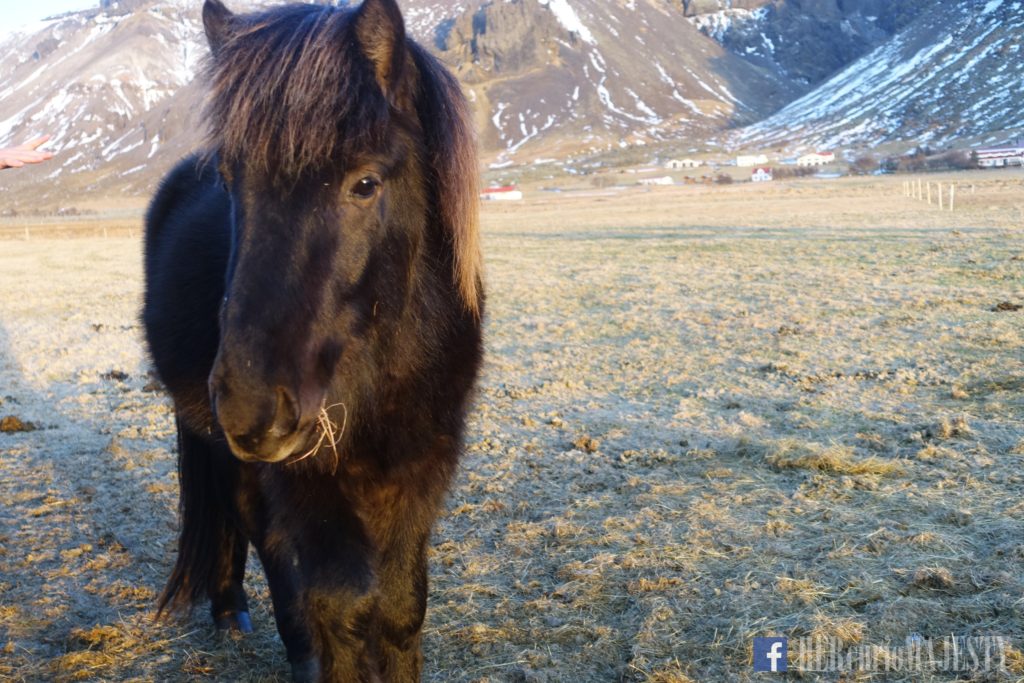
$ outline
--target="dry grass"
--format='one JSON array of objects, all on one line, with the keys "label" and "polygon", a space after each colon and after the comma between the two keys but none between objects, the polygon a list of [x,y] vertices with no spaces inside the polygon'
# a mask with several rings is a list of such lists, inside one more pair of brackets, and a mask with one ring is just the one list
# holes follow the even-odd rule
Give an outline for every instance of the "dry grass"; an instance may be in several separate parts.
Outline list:
[{"label": "dry grass", "polygon": [[873,456],[859,459],[854,456],[854,447],[835,444],[825,446],[812,442],[802,442],[792,437],[774,444],[770,452],[766,457],[767,462],[779,468],[798,468],[821,471],[838,474],[861,474],[890,475],[902,472],[899,463]]},{"label": "dry grass", "polygon": [[[486,369],[471,422],[465,460],[431,550],[432,583],[424,647],[426,681],[752,681],[751,638],[779,633],[883,650],[913,635],[1008,635],[1005,681],[1024,678],[1024,577],[1024,319],[1020,311],[992,310],[1000,301],[1024,302],[1021,177],[1010,174],[968,174],[961,179],[962,214],[941,213],[898,196],[899,178],[623,193],[611,198],[545,194],[516,206],[487,206],[484,218],[489,289]],[[284,681],[288,672],[257,563],[251,564],[254,635],[216,640],[202,611],[186,621],[152,622],[153,598],[173,562],[176,496],[172,416],[164,398],[153,390],[138,327],[140,260],[138,239],[7,241],[0,252],[0,414],[37,425],[36,431],[0,433],[0,678],[12,680]],[[891,673],[843,680],[950,681],[954,675]],[[838,680],[806,672],[800,680]]]}]

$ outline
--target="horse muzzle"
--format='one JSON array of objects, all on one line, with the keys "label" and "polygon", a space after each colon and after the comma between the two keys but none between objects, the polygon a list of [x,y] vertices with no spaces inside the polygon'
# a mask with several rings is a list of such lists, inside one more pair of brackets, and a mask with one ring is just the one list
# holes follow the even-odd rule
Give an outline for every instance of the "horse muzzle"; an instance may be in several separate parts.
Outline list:
[{"label": "horse muzzle", "polygon": [[310,441],[315,423],[315,415],[304,416],[299,402],[287,388],[278,386],[269,391],[240,391],[215,373],[210,380],[210,392],[215,418],[223,431],[231,451],[241,460],[247,462],[279,462],[302,451]]}]

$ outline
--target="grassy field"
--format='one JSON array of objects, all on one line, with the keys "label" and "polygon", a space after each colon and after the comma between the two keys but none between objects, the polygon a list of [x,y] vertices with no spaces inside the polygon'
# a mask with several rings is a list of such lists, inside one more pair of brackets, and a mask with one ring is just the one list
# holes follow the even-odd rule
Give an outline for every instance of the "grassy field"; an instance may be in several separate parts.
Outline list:
[{"label": "grassy field", "polygon": [[[900,178],[594,192],[531,192],[523,203],[486,205],[484,215],[488,291],[487,361],[468,435],[466,457],[434,539],[424,681],[772,681],[751,669],[753,636],[808,637],[884,656],[911,637],[1000,636],[1001,672],[855,673],[841,680],[1024,680],[1024,309],[1024,196],[1024,176],[1010,172],[929,178],[960,184],[956,213],[902,197]],[[200,610],[190,619],[153,622],[153,603],[174,558],[177,495],[172,414],[167,400],[151,382],[137,318],[141,285],[139,225],[128,222],[68,229],[32,233],[26,242],[13,221],[0,225],[0,310],[0,417],[13,416],[0,436],[0,680],[285,681],[287,669],[257,561],[251,561],[255,635],[217,639]],[[804,672],[800,680],[840,681],[840,673]]]}]

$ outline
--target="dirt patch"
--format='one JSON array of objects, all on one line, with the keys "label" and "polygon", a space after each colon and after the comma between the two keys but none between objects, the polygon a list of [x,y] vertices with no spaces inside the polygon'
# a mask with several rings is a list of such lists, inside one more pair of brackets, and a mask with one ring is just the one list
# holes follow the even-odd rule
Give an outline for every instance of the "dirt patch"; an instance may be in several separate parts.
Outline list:
[{"label": "dirt patch", "polygon": [[1015,303],[1008,301],[1002,301],[995,305],[990,310],[994,312],[1015,312],[1024,309],[1024,305]]},{"label": "dirt patch", "polygon": [[38,427],[33,422],[26,422],[13,415],[8,415],[0,419],[0,432],[4,433],[27,432],[35,431]]},{"label": "dirt patch", "polygon": [[109,381],[123,382],[129,379],[129,374],[123,371],[114,369],[103,373],[100,375],[102,379]]}]

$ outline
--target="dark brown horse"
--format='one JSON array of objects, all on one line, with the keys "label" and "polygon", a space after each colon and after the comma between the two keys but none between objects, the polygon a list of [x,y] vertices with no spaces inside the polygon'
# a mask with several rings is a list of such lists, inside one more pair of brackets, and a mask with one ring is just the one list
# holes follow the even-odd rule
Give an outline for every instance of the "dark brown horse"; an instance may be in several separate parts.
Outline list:
[{"label": "dark brown horse", "polygon": [[174,400],[179,432],[181,527],[177,561],[160,602],[160,610],[186,607],[208,598],[217,628],[251,629],[243,583],[248,546],[253,543],[269,582],[277,625],[297,681],[413,681],[421,672],[420,635],[427,600],[427,542],[458,459],[467,404],[480,365],[482,305],[476,207],[476,164],[467,108],[455,79],[407,36],[395,0],[367,0],[355,10],[296,4],[249,15],[234,15],[217,0],[206,0],[202,17],[211,49],[208,152],[181,162],[164,181],[147,214],[144,324],[154,364]]}]

